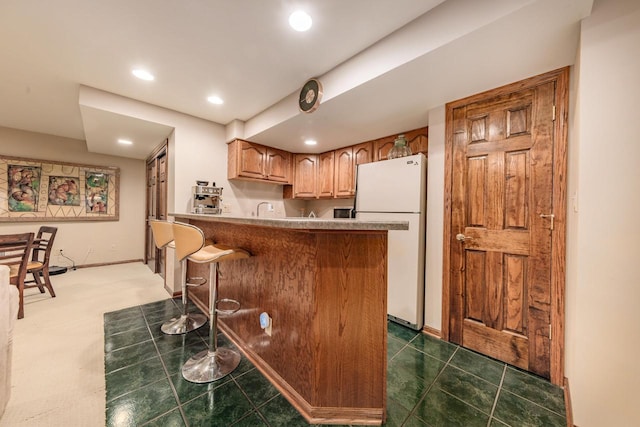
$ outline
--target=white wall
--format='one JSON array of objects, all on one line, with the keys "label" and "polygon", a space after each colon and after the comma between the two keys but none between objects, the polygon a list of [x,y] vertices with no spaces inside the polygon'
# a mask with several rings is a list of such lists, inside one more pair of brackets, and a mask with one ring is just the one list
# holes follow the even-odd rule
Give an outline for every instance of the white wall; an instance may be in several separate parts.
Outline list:
[{"label": "white wall", "polygon": [[[571,79],[568,186],[565,374],[569,381],[575,426],[640,426],[640,411],[637,403],[640,366],[637,359],[640,352],[640,270],[637,266],[640,255],[640,233],[635,227],[640,216],[640,141],[634,126],[639,120],[637,101],[640,97],[640,86],[637,81],[640,71],[640,3],[635,0],[596,1],[591,17],[583,21],[580,48]],[[425,325],[441,330],[442,250],[442,229],[444,162],[444,117],[437,108],[429,113],[429,159],[426,300]]]},{"label": "white wall", "polygon": [[[232,214],[249,216],[254,213],[257,203],[270,200],[274,206],[274,212],[263,214],[275,216],[296,215],[298,202],[283,202],[281,185],[231,181],[227,180],[227,131],[223,125],[212,122],[89,87],[80,86],[79,104],[173,127],[174,131],[169,137],[169,160],[167,205],[169,213],[180,213],[191,212],[191,190],[197,180],[206,180],[223,188],[223,203],[229,206]],[[178,266],[169,259],[167,266],[167,286],[175,291],[180,287],[177,283],[179,276],[176,272]],[[142,219],[130,232],[144,239],[144,213]],[[140,181],[144,184],[144,175]],[[144,199],[144,188],[141,194]]]},{"label": "white wall", "polygon": [[568,237],[566,371],[571,390],[575,424],[581,427],[596,426],[640,426],[640,412],[638,405],[640,370],[638,359],[640,352],[640,271],[640,233],[636,227],[640,214],[640,141],[635,127],[639,121],[637,101],[640,97],[638,78],[640,74],[640,3],[636,0],[596,1],[591,17],[583,20],[578,68],[575,74],[577,89],[576,109],[570,142],[578,146],[570,150],[570,196],[577,190],[577,212],[573,211],[572,201],[569,196],[569,233]]},{"label": "white wall", "polygon": [[427,189],[427,215],[426,238],[425,283],[425,316],[424,321],[425,325],[438,331],[442,330],[443,241],[444,213],[444,179],[445,157],[445,107],[442,106],[429,111],[429,139]]},{"label": "white wall", "polygon": [[112,262],[127,260],[144,259],[144,233],[131,231],[142,227],[144,222],[145,184],[145,161],[88,153],[84,141],[0,127],[0,154],[10,156],[102,166],[115,166],[120,168],[120,200],[119,221],[43,222],[0,222],[0,233],[13,233],[31,231],[36,232],[40,225],[48,224],[58,227],[58,232],[54,243],[52,265],[71,266],[71,261],[58,256],[60,249],[78,265]]}]

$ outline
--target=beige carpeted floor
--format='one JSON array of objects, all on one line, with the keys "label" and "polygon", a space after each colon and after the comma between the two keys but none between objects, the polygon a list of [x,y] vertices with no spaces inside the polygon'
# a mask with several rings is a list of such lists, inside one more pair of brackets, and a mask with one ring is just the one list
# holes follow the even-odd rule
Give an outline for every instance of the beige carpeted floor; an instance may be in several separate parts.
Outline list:
[{"label": "beige carpeted floor", "polygon": [[25,298],[25,318],[17,321],[14,336],[12,381],[12,394],[4,415],[0,421],[0,427],[15,427],[30,426],[37,427],[54,426],[77,427],[105,426],[104,348],[103,333],[103,313],[168,298],[169,294],[164,290],[162,277],[153,274],[142,262],[80,269],[51,277],[57,297],[51,299],[48,293],[42,294],[36,289],[27,290]]}]

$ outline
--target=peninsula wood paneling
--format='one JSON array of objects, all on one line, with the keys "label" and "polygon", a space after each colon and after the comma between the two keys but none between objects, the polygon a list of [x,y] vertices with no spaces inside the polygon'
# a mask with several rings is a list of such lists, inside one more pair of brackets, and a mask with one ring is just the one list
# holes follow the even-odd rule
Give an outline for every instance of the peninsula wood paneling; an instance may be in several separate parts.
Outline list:
[{"label": "peninsula wood paneling", "polygon": [[[380,424],[385,416],[386,398],[386,258],[387,232],[371,232],[292,230],[190,220],[214,241],[244,248],[252,254],[250,258],[220,264],[219,298],[232,298],[241,302],[241,309],[234,314],[220,317],[220,326],[257,367],[311,423]],[[204,310],[208,304],[208,287],[203,286],[189,291],[195,303]],[[268,336],[259,326],[259,314],[266,311],[273,319],[272,335]],[[188,276],[208,276],[208,266],[189,263]]]}]

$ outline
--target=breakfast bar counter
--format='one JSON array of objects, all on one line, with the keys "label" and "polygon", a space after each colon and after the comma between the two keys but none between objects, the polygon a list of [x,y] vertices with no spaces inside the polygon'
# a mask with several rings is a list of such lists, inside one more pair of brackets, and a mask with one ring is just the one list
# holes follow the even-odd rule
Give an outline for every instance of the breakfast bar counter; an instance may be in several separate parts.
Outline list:
[{"label": "breakfast bar counter", "polygon": [[[234,314],[219,317],[219,328],[311,424],[359,424],[380,425],[386,418],[386,366],[387,344],[386,303],[387,281],[387,230],[408,229],[408,222],[363,221],[348,219],[271,218],[250,218],[220,215],[170,213],[177,221],[190,223],[202,229],[206,238],[215,242],[245,249],[251,253],[251,258],[219,264],[219,298],[231,298],[240,302],[242,308]],[[207,313],[208,301],[208,286],[190,289],[190,296],[198,307]],[[188,263],[188,276],[208,276],[208,265]],[[270,334],[261,328],[259,318],[264,311],[272,318]]]}]

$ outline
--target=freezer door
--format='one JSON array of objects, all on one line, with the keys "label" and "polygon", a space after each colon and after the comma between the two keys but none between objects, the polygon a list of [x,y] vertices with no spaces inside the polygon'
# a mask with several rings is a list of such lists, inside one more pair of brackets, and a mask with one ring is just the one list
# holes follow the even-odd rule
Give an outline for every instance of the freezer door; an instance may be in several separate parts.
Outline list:
[{"label": "freezer door", "polygon": [[423,153],[411,156],[358,165],[357,176],[356,210],[362,212],[423,212],[426,202],[426,159]]},{"label": "freezer door", "polygon": [[424,299],[425,215],[421,214],[362,213],[358,212],[356,218],[364,220],[383,221],[409,221],[409,230],[390,230],[388,236],[388,275],[387,310],[390,319],[415,329],[421,329],[424,321]]}]

